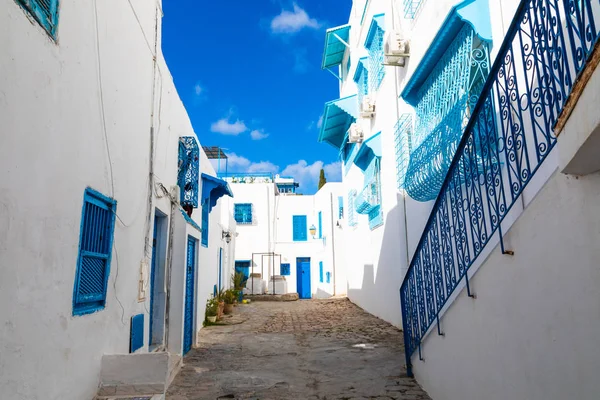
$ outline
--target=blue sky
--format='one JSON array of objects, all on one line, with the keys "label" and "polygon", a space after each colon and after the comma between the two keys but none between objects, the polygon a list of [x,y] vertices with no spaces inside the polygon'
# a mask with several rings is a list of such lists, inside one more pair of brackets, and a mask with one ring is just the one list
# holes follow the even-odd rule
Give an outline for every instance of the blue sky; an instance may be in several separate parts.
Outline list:
[{"label": "blue sky", "polygon": [[352,0],[300,0],[296,2],[273,0],[248,0],[218,1],[180,0],[163,2],[163,51],[180,96],[189,114],[195,131],[203,146],[222,146],[229,154],[229,171],[272,172],[295,177],[300,183],[302,192],[308,194],[315,193],[320,169],[324,167],[329,181],[340,180],[337,150],[326,144],[317,142],[320,118],[325,102],[338,97],[338,81],[329,73],[320,69],[325,29],[347,23]]}]

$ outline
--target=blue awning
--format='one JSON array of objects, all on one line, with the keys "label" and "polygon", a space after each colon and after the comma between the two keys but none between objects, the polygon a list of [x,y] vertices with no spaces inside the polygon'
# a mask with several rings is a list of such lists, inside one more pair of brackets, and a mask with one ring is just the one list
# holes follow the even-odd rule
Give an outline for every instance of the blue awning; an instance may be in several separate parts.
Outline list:
[{"label": "blue awning", "polygon": [[221,179],[203,173],[201,174],[202,184],[202,196],[201,198],[203,205],[205,201],[209,201],[209,213],[216,204],[219,198],[225,195],[232,197],[234,196],[227,182]]},{"label": "blue awning", "polygon": [[359,80],[363,71],[368,71],[367,66],[367,57],[363,57],[359,59],[357,66],[355,70],[355,73],[353,77],[354,82],[358,83]]},{"label": "blue awning", "polygon": [[354,164],[364,172],[375,157],[381,158],[382,153],[381,138],[381,131],[363,142],[354,160]]},{"label": "blue awning", "polygon": [[415,71],[400,96],[409,104],[416,106],[418,99],[417,93],[449,46],[459,32],[465,24],[470,24],[481,40],[492,42],[492,36],[488,0],[465,0],[452,8]]},{"label": "blue awning", "polygon": [[192,219],[187,214],[183,209],[180,209],[180,211],[186,222],[192,226],[200,232],[202,231],[199,225]]},{"label": "blue awning", "polygon": [[343,25],[329,29],[326,32],[325,45],[322,62],[322,69],[326,69],[334,66],[341,65],[347,45],[349,41],[351,25]]},{"label": "blue awning", "polygon": [[378,14],[373,16],[365,42],[364,47],[369,49],[373,40],[376,32],[378,28],[385,31],[385,14]]},{"label": "blue awning", "polygon": [[321,129],[318,140],[320,142],[326,142],[339,149],[343,144],[346,133],[352,123],[355,122],[359,114],[357,96],[351,96],[329,102],[325,104]]}]

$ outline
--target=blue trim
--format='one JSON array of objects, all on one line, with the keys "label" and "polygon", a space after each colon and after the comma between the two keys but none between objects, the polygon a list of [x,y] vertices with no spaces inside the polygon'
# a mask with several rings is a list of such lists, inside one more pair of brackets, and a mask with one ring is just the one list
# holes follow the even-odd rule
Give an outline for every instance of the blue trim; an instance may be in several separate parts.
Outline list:
[{"label": "blue trim", "polygon": [[190,350],[194,340],[194,314],[195,291],[195,278],[197,254],[197,240],[190,235],[188,235],[186,253],[186,274],[185,297],[183,331],[183,356]]},{"label": "blue trim", "polygon": [[370,48],[376,35],[378,28],[385,32],[385,14],[381,13],[373,16],[367,35],[364,46],[366,49]]},{"label": "blue trim", "polygon": [[210,214],[208,205],[208,201],[202,203],[202,218],[201,241],[201,245],[204,247],[208,247],[209,233],[209,222]]},{"label": "blue trim", "polygon": [[366,64],[368,59],[366,58],[368,57],[363,57],[358,60],[358,62],[353,78],[354,82],[359,83],[360,77],[361,79],[361,74],[368,71]]},{"label": "blue trim", "polygon": [[58,23],[59,0],[47,0],[43,1],[39,0],[16,0],[17,4],[24,10],[33,17],[48,34],[52,39],[56,40],[56,36]]},{"label": "blue trim", "polygon": [[353,95],[347,97],[332,101],[326,103],[323,115],[323,120],[321,130],[318,139],[319,142],[324,142],[328,143],[339,150],[343,144],[346,133],[350,126],[358,118],[359,112],[357,99],[357,95]]},{"label": "blue trim", "polygon": [[318,238],[321,239],[322,239],[322,213],[323,212],[319,211],[318,216]]},{"label": "blue trim", "polygon": [[379,132],[363,142],[354,160],[354,164],[363,171],[365,171],[375,157],[381,158],[382,154],[381,141],[381,132]]},{"label": "blue trim", "polygon": [[[72,314],[76,316],[88,314],[104,309],[106,301],[108,281],[111,265],[117,202],[95,190],[89,187],[85,189],[81,216],[77,266],[75,275],[72,304]],[[82,276],[87,274],[83,263],[84,258],[95,262],[88,261],[87,266],[91,273],[95,272],[98,274],[98,268],[103,269],[101,283],[96,279],[95,283],[103,286],[95,293],[90,293],[90,286],[89,281],[83,286]],[[93,218],[86,214],[88,203],[105,211],[105,215],[97,215]],[[106,245],[102,245],[102,237],[109,237]],[[97,224],[105,224],[104,228]],[[98,260],[105,265],[99,265]]]},{"label": "blue trim", "polygon": [[401,96],[405,101],[415,107],[419,100],[418,92],[448,48],[465,24],[469,24],[482,41],[492,42],[492,38],[490,16],[488,0],[466,0],[452,8],[426,52],[420,63],[403,90]]},{"label": "blue trim", "polygon": [[319,279],[322,284],[324,281],[324,272],[323,261],[320,261],[319,264]]},{"label": "blue trim", "polygon": [[225,195],[227,195],[233,198],[233,194],[227,182],[221,179],[217,178],[213,176],[203,173],[201,174],[202,184],[202,195],[201,199],[203,206],[207,201],[208,207],[208,211],[209,213],[216,204],[219,198]]},{"label": "blue trim", "polygon": [[293,241],[298,242],[303,242],[307,241],[308,237],[307,228],[307,215],[293,215]]},{"label": "blue trim", "polygon": [[190,218],[184,210],[180,209],[180,211],[186,222],[190,225],[196,229],[200,232],[202,232],[202,230],[198,224],[192,219]]},{"label": "blue trim", "polygon": [[335,35],[339,36],[344,42],[349,43],[351,25],[343,25],[326,30],[325,43],[321,68],[325,69],[340,65],[342,62],[347,48],[345,44],[340,41]]},{"label": "blue trim", "polygon": [[369,0],[365,0],[365,4],[363,10],[360,23],[362,25],[364,22],[364,20],[366,13],[369,2]]}]

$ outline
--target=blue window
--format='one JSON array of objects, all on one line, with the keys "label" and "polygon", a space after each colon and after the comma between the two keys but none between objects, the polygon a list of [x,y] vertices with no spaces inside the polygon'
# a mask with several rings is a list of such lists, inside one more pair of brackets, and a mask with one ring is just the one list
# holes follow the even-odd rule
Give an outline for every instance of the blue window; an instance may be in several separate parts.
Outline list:
[{"label": "blue window", "polygon": [[384,14],[379,14],[374,16],[370,26],[365,44],[365,47],[368,51],[369,79],[369,90],[372,92],[377,91],[385,75],[384,56],[384,30],[383,28]]},{"label": "blue window", "polygon": [[397,184],[398,189],[404,189],[404,183],[409,161],[409,154],[410,150],[409,145],[410,138],[412,137],[412,131],[413,127],[411,114],[407,113],[402,114],[395,127],[395,144],[396,162]]},{"label": "blue window", "polygon": [[307,219],[306,215],[294,215],[293,218],[293,241],[307,241]]},{"label": "blue window", "polygon": [[404,18],[409,19],[414,19],[420,6],[423,1],[424,0],[404,0]]},{"label": "blue window", "polygon": [[288,263],[284,263],[280,265],[280,275],[285,276],[289,276],[290,274],[290,264]]},{"label": "blue window", "polygon": [[330,284],[328,283],[330,283],[331,273],[332,272],[326,272],[326,283]]},{"label": "blue window", "polygon": [[358,96],[359,106],[362,104],[364,97],[368,94],[369,90],[368,81],[369,83],[369,72],[367,66],[368,62],[366,57],[362,57],[364,58],[359,59],[354,75],[353,80],[356,82],[358,90]]},{"label": "blue window", "polygon": [[202,223],[201,242],[202,246],[207,247],[208,247],[209,223],[209,201],[207,198],[202,204]]},{"label": "blue window", "polygon": [[357,224],[357,218],[355,210],[355,200],[357,195],[357,191],[353,189],[349,191],[348,196],[348,225],[351,226],[356,226]]},{"label": "blue window", "polygon": [[342,219],[344,217],[344,213],[343,198],[342,196],[338,196],[338,219]]},{"label": "blue window", "polygon": [[323,212],[319,211],[318,216],[318,235],[319,239],[322,239],[322,213]]},{"label": "blue window", "polygon": [[91,313],[104,308],[106,299],[107,285],[109,275],[115,222],[116,201],[101,194],[92,189],[86,188],[84,196],[79,244],[79,250],[73,296],[73,315],[81,315]]},{"label": "blue window", "polygon": [[252,204],[247,203],[234,204],[234,218],[238,224],[252,224],[253,221],[252,216]]},{"label": "blue window", "polygon": [[324,282],[324,274],[323,263],[321,260],[319,263],[319,278],[321,283]]},{"label": "blue window", "polygon": [[58,22],[58,0],[16,0],[18,4],[30,14],[48,33],[53,39],[56,39],[56,33]]},{"label": "blue window", "polygon": [[180,188],[180,203],[184,209],[190,208],[198,208],[199,170],[199,148],[198,143],[194,137],[179,137],[178,170],[178,185]]}]

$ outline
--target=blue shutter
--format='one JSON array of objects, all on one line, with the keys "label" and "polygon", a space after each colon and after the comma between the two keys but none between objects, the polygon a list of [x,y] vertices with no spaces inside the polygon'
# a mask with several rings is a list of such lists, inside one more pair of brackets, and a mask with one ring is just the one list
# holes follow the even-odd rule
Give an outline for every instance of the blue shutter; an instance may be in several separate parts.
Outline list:
[{"label": "blue shutter", "polygon": [[139,314],[131,317],[130,343],[130,353],[134,353],[137,350],[143,346],[144,338],[144,314]]},{"label": "blue shutter", "polygon": [[112,245],[114,230],[116,203],[117,202],[89,188],[85,190],[80,233],[79,254],[74,288],[73,305],[73,315],[80,315],[90,313],[104,308],[105,304],[112,249]]},{"label": "blue shutter", "polygon": [[178,169],[178,185],[180,188],[180,202],[182,206],[190,206],[194,208],[198,208],[199,176],[200,178],[199,161],[199,148],[198,143],[194,137],[187,136],[179,138]]},{"label": "blue shutter", "polygon": [[318,216],[318,231],[319,233],[318,236],[320,240],[322,237],[322,213],[323,212],[319,211]]},{"label": "blue shutter", "polygon": [[324,280],[324,276],[323,263],[321,260],[319,263],[319,272],[320,282],[322,283]]},{"label": "blue shutter", "polygon": [[306,215],[297,215],[293,217],[293,241],[307,241],[307,219]]},{"label": "blue shutter", "polygon": [[208,199],[202,203],[202,223],[201,242],[202,246],[207,247],[208,247],[209,224],[209,209],[208,205],[209,201]]},{"label": "blue shutter", "polygon": [[252,215],[252,203],[243,203],[239,204],[234,204],[234,218],[238,224],[252,224],[253,220]]},{"label": "blue shutter", "polygon": [[29,13],[48,33],[52,38],[56,39],[56,33],[58,22],[58,0],[17,0],[17,3]]},{"label": "blue shutter", "polygon": [[290,264],[288,263],[284,263],[280,265],[280,275],[285,276],[289,276],[290,274]]}]

